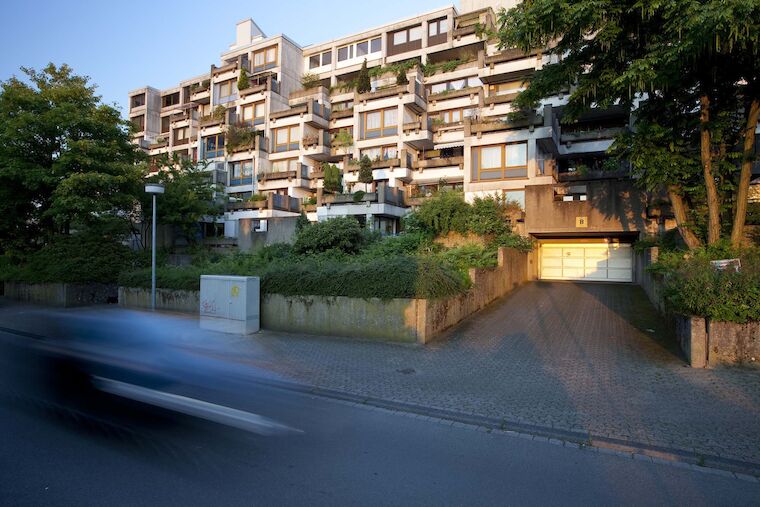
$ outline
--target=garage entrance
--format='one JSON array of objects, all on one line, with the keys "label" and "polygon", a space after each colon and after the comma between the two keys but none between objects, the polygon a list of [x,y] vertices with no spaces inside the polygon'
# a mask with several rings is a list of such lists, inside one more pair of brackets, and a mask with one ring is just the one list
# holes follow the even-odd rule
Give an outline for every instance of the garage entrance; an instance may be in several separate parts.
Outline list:
[{"label": "garage entrance", "polygon": [[540,243],[540,266],[539,278],[546,280],[614,281],[615,282],[633,282],[633,253],[630,244],[603,239],[580,239],[578,240],[545,240]]}]

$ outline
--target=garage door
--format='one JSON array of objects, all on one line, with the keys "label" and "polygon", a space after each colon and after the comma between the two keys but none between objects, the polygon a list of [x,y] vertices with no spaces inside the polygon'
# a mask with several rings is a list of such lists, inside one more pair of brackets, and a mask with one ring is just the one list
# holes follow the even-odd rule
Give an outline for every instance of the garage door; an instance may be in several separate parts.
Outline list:
[{"label": "garage door", "polygon": [[574,280],[631,282],[633,278],[633,259],[631,246],[627,244],[599,242],[600,243],[542,243],[541,248],[540,278],[548,280]]}]

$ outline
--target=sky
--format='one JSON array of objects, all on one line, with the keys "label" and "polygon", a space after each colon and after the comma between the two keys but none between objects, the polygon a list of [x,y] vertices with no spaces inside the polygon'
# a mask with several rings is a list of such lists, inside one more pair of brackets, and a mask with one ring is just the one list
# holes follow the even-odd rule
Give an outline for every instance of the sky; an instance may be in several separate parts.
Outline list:
[{"label": "sky", "polygon": [[6,10],[6,22],[0,32],[0,80],[21,75],[20,67],[42,68],[50,62],[70,65],[77,74],[89,76],[105,103],[115,104],[126,114],[127,94],[130,90],[148,85],[161,89],[174,86],[181,80],[208,72],[211,64],[219,64],[220,54],[234,42],[236,22],[251,17],[267,35],[284,34],[302,46],[329,40],[435,9],[458,3],[454,0],[384,0],[369,7],[363,0],[331,1],[285,0],[259,1],[219,0],[215,1],[133,0],[126,2],[115,0],[29,0],[13,2]]}]

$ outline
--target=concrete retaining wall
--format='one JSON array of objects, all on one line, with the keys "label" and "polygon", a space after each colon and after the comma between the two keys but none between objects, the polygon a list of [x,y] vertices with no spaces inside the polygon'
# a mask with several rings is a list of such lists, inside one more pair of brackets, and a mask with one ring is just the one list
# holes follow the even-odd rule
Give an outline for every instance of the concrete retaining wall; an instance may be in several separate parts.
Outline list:
[{"label": "concrete retaining wall", "polygon": [[84,306],[96,304],[116,303],[118,294],[116,285],[94,283],[90,284],[46,283],[39,284],[19,282],[4,282],[4,295],[8,298],[30,303],[54,306],[69,307]]},{"label": "concrete retaining wall", "polygon": [[[498,267],[493,269],[473,269],[469,271],[474,286],[464,295],[435,300],[398,298],[389,300],[318,296],[285,296],[274,294],[263,296],[261,304],[261,327],[265,329],[309,334],[351,337],[389,341],[427,343],[442,332],[509,292],[520,284],[535,277],[535,267],[532,254],[521,253],[510,249],[500,249],[498,256]],[[157,295],[157,308],[173,311],[197,313],[199,309],[199,293],[195,291],[180,291],[158,290]],[[150,290],[119,287],[119,305],[135,307],[150,307]]]},{"label": "concrete retaining wall", "polygon": [[745,324],[715,321],[696,316],[673,315],[667,314],[662,293],[662,278],[658,275],[646,272],[646,267],[657,259],[657,248],[651,248],[636,255],[636,281],[646,292],[650,300],[673,325],[675,329],[675,334],[681,349],[692,367],[701,368],[722,365],[760,365],[760,322],[752,322]]},{"label": "concrete retaining wall", "polygon": [[[160,310],[189,313],[199,313],[200,303],[200,291],[182,290],[157,289],[156,294],[156,309]],[[151,293],[150,289],[138,288],[118,287],[118,302],[120,306],[135,308],[151,308]]]}]

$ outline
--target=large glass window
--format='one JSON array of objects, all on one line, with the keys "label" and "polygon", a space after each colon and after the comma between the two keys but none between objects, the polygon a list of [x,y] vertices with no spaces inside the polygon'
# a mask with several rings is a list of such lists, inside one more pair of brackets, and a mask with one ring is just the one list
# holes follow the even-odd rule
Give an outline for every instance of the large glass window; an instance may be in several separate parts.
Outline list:
[{"label": "large glass window", "polygon": [[428,85],[428,93],[431,94],[441,93],[446,91],[459,90],[466,88],[483,86],[479,78],[475,77],[468,77],[470,78],[465,78]]},{"label": "large glass window", "polygon": [[275,143],[275,152],[279,152],[295,150],[299,150],[300,140],[300,129],[297,125],[295,126],[285,127],[274,129]]},{"label": "large glass window", "polygon": [[527,143],[513,143],[512,144],[475,147],[472,152],[472,180],[476,181],[513,178],[527,178]]},{"label": "large glass window", "polygon": [[260,72],[275,67],[277,64],[277,45],[259,50],[254,52],[253,67],[253,72]]},{"label": "large glass window", "polygon": [[284,160],[280,160],[272,162],[271,167],[272,167],[271,172],[278,172],[297,171],[300,163],[299,163],[298,159],[288,159]]},{"label": "large glass window", "polygon": [[320,59],[320,55],[318,54],[316,55],[312,55],[309,59],[309,68],[312,69],[316,68],[321,66]]},{"label": "large glass window", "polygon": [[230,185],[237,185],[250,184],[252,183],[253,167],[253,161],[242,161],[238,162],[230,163]]},{"label": "large glass window", "polygon": [[217,135],[208,136],[203,139],[203,146],[204,158],[215,158],[224,156],[224,134],[215,134]]},{"label": "large glass window", "polygon": [[403,44],[407,42],[407,32],[405,29],[404,31],[396,32],[393,35],[393,41],[394,45],[399,45]]},{"label": "large glass window", "polygon": [[372,53],[380,52],[381,50],[381,38],[377,37],[379,38],[372,39],[370,42],[370,48]]},{"label": "large glass window", "polygon": [[349,59],[349,50],[350,46],[343,46],[345,47],[338,48],[338,60],[339,62],[344,61]]},{"label": "large glass window", "polygon": [[264,102],[258,102],[260,103],[242,105],[241,114],[243,124],[250,126],[258,125],[264,123]]},{"label": "large glass window", "polygon": [[364,113],[363,139],[371,139],[386,136],[395,135],[398,131],[398,108],[390,108],[388,109]]},{"label": "large glass window", "polygon": [[356,44],[356,51],[357,57],[364,56],[368,54],[369,46],[369,41],[364,41]]}]

